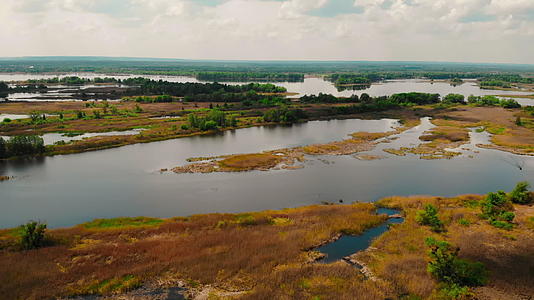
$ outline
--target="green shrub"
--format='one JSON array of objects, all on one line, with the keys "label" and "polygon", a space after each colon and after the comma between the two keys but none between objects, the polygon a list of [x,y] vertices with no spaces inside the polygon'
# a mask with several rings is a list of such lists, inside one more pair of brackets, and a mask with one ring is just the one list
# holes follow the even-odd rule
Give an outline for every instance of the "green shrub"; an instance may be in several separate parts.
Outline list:
[{"label": "green shrub", "polygon": [[417,211],[416,218],[416,222],[417,222],[422,225],[430,226],[433,231],[438,232],[443,231],[444,229],[443,223],[441,221],[438,216],[438,209],[433,205],[429,204],[424,207],[424,210],[421,210]]},{"label": "green shrub", "polygon": [[455,284],[451,284],[449,285],[445,284],[441,287],[440,291],[440,295],[447,299],[457,299],[463,296],[467,296],[470,294],[469,289],[468,287]]},{"label": "green shrub", "polygon": [[[509,229],[513,226],[511,223],[515,218],[515,214],[510,211],[513,207],[510,200],[508,195],[504,191],[499,191],[495,193],[489,193],[486,197],[481,203],[482,217],[489,220],[490,224],[496,227],[500,228]],[[508,222],[508,225],[504,224]]]},{"label": "green shrub", "polygon": [[458,222],[460,225],[467,226],[468,226],[472,223],[468,220],[463,218],[461,219],[459,219]]},{"label": "green shrub", "polygon": [[530,186],[528,182],[518,182],[516,186],[509,194],[509,200],[514,203],[521,204],[528,204],[532,202],[532,198],[531,194],[529,190]]},{"label": "green shrub", "polygon": [[445,284],[449,287],[454,287],[477,286],[484,285],[487,281],[487,272],[485,266],[479,262],[473,262],[458,258],[459,247],[452,247],[447,241],[440,241],[433,238],[427,238],[426,243],[430,248],[429,255],[431,259],[427,266],[427,270],[439,281]]},{"label": "green shrub", "polygon": [[509,230],[513,229],[513,224],[512,224],[508,222],[496,220],[492,220],[494,221],[490,221],[490,224],[495,227],[502,229]]},{"label": "green shrub", "polygon": [[38,248],[42,246],[45,238],[45,233],[47,225],[35,221],[31,221],[26,224],[22,226],[22,230],[20,243],[22,248],[26,250],[34,249]]}]

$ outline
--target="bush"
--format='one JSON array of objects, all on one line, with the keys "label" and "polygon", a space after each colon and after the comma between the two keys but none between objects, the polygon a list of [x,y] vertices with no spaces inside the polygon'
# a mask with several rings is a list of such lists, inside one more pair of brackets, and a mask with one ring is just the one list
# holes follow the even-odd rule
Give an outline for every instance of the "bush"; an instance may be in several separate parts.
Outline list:
[{"label": "bush", "polygon": [[485,266],[479,262],[473,262],[458,258],[459,248],[452,247],[447,241],[440,241],[433,238],[427,238],[426,243],[430,248],[429,255],[431,259],[427,266],[427,270],[439,281],[446,284],[449,287],[481,286],[487,282],[487,272]]},{"label": "bush", "polygon": [[199,129],[203,130],[210,130],[217,129],[217,123],[215,121],[211,120],[204,122],[204,127]]},{"label": "bush", "polygon": [[[511,228],[512,224],[510,224],[513,220],[515,218],[515,214],[511,212],[513,208],[508,196],[504,191],[499,191],[495,193],[489,193],[485,199],[481,203],[482,217],[489,220],[490,224],[499,228],[504,228],[506,229]],[[509,225],[502,224],[507,222]]]},{"label": "bush", "polygon": [[38,248],[42,246],[44,241],[47,225],[35,221],[31,221],[26,224],[22,226],[22,231],[21,238],[20,242],[23,249],[27,250],[34,249]]},{"label": "bush", "polygon": [[431,227],[433,231],[438,232],[443,231],[444,229],[443,223],[441,221],[438,216],[438,209],[433,205],[429,204],[424,207],[424,210],[419,210],[416,215],[416,220],[419,224],[429,226]]},{"label": "bush", "polygon": [[530,186],[528,182],[519,182],[513,190],[509,193],[508,197],[511,202],[519,204],[528,204],[532,202],[532,196],[529,190]]},{"label": "bush", "polygon": [[459,94],[452,94],[452,93],[447,95],[443,98],[443,102],[448,103],[454,103],[465,104],[465,98],[463,95]]}]

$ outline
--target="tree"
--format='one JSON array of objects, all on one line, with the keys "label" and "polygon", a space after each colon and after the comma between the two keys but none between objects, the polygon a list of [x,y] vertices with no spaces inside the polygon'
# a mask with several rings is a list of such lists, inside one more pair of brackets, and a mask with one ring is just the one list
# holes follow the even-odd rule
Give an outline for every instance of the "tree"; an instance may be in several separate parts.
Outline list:
[{"label": "tree", "polygon": [[447,95],[443,98],[443,102],[450,103],[454,103],[465,104],[465,98],[463,95],[459,94],[452,94],[452,93]]},{"label": "tree", "polygon": [[9,90],[9,86],[4,82],[0,81],[0,92],[5,92]]},{"label": "tree", "polygon": [[45,237],[45,233],[47,225],[39,222],[32,221],[22,226],[22,231],[20,243],[23,249],[28,250],[35,249],[41,247],[43,243]]},{"label": "tree", "polygon": [[509,200],[513,203],[522,204],[528,204],[532,202],[532,196],[529,190],[530,186],[528,182],[519,182],[516,186],[508,195]]},{"label": "tree", "polygon": [[430,237],[426,239],[426,244],[430,249],[429,253],[430,261],[427,266],[427,270],[439,281],[445,283],[446,285],[459,287],[470,286],[477,286],[485,284],[487,281],[487,272],[485,266],[479,262],[472,262],[458,258],[459,248],[453,247],[446,241],[440,241]]},{"label": "tree", "polygon": [[7,158],[8,156],[6,144],[5,140],[1,137],[0,138],[0,159]]},{"label": "tree", "polygon": [[366,103],[370,101],[371,100],[371,96],[370,98],[369,94],[365,93],[363,93],[359,96],[361,97],[359,98],[362,103]]},{"label": "tree", "polygon": [[438,208],[431,204],[429,204],[424,207],[424,210],[421,210],[417,211],[416,216],[416,222],[417,222],[422,225],[430,226],[433,231],[438,232],[443,231],[444,227],[442,221],[439,219],[438,214]]},{"label": "tree", "polygon": [[513,227],[511,223],[515,217],[515,215],[512,211],[513,207],[506,193],[502,191],[499,191],[495,193],[489,193],[486,197],[481,203],[482,217],[489,220],[490,224],[496,227],[506,229],[510,229]]}]

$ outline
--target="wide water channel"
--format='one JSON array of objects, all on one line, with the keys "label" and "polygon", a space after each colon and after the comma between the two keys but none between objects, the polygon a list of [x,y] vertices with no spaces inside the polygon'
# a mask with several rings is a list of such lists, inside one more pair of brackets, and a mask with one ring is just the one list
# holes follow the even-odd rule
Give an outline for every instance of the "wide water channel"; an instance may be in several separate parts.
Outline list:
[{"label": "wide water channel", "polygon": [[[360,131],[380,132],[387,131],[398,124],[396,120],[352,120],[315,121],[289,126],[258,127],[227,131],[216,135],[191,137],[152,143],[132,145],[113,149],[70,155],[0,162],[0,175],[16,176],[11,180],[0,183],[0,228],[16,226],[30,219],[46,221],[52,227],[72,225],[98,218],[134,216],[170,217],[212,212],[235,212],[285,208],[343,199],[346,204],[352,201],[374,201],[385,196],[423,194],[449,196],[465,193],[484,193],[501,189],[510,190],[519,180],[533,181],[534,158],[518,156],[499,151],[482,149],[472,158],[467,154],[448,160],[422,160],[413,155],[399,157],[381,152],[382,148],[407,146],[418,142],[417,137],[431,126],[426,118],[420,126],[400,134],[398,139],[388,144],[382,144],[371,153],[383,155],[385,159],[369,161],[360,160],[350,156],[313,156],[305,164],[305,168],[297,170],[257,171],[237,173],[188,174],[160,173],[160,169],[186,164],[186,159],[192,157],[254,152],[345,139],[349,133]],[[473,140],[484,141],[482,134],[473,133]],[[521,163],[522,171],[516,166]]]}]

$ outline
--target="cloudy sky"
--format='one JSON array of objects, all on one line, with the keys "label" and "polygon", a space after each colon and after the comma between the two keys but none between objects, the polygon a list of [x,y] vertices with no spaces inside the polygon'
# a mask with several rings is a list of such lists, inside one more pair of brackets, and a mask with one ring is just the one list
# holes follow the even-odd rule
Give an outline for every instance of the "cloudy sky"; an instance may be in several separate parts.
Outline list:
[{"label": "cloudy sky", "polygon": [[395,60],[534,63],[534,0],[0,0],[0,42],[0,56],[69,55],[152,57],[203,59],[297,59],[330,60]]}]

